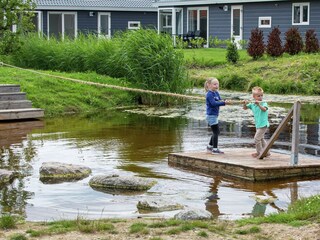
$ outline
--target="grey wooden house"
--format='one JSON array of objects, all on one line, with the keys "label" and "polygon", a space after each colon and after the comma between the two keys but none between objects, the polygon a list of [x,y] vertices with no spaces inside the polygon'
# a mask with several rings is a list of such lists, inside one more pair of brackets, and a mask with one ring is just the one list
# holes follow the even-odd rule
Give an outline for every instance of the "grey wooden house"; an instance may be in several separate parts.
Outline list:
[{"label": "grey wooden house", "polygon": [[88,33],[96,33],[102,36],[111,37],[115,32],[120,30],[135,29],[142,27],[146,27],[157,28],[157,8],[151,4],[153,4],[153,0],[33,0],[36,4],[36,15],[34,21],[38,31],[48,36],[59,36],[63,37],[67,36],[72,38],[76,37],[79,32]]},{"label": "grey wooden house", "polygon": [[315,29],[318,37],[320,33],[320,0],[294,0],[296,1],[288,0],[155,0],[155,4],[158,8],[158,26],[159,32],[166,32],[175,36],[190,33],[197,34],[206,39],[210,37],[216,37],[220,39],[229,39],[233,36],[236,41],[245,40],[249,40],[252,29],[257,27],[263,30],[265,39],[274,26],[279,26],[283,38],[285,32],[292,27],[298,27],[300,33],[304,36],[305,31],[309,29]]}]

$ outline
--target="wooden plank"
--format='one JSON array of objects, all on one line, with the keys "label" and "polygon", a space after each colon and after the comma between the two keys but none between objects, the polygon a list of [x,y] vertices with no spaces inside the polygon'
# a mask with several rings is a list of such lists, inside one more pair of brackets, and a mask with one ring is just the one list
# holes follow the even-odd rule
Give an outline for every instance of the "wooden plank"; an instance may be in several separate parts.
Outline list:
[{"label": "wooden plank", "polygon": [[289,111],[286,116],[282,121],[270,139],[267,143],[267,144],[260,154],[258,158],[261,159],[263,159],[267,154],[270,149],[279,136],[282,130],[285,128],[286,124],[290,121],[292,116],[293,116],[294,104],[291,109]]},{"label": "wooden plank", "polygon": [[5,110],[1,110],[0,113],[0,120],[12,120],[25,119],[40,118],[44,117],[44,110],[40,109],[32,108],[28,108],[30,109],[19,109]]},{"label": "wooden plank", "polygon": [[231,148],[229,149],[224,149],[225,154],[213,155],[206,152],[172,153],[168,154],[168,162],[170,166],[181,168],[194,172],[206,173],[213,176],[222,175],[253,181],[260,181],[282,179],[296,177],[308,177],[316,179],[320,178],[320,163],[316,157],[306,156],[304,155],[300,157],[298,166],[292,166],[289,164],[290,160],[290,154],[288,154],[273,152],[271,156],[263,160],[259,160],[251,156],[252,149],[242,148],[235,149]]},{"label": "wooden plank", "polygon": [[20,92],[20,85],[14,84],[0,84],[0,93],[18,92]]},{"label": "wooden plank", "polygon": [[32,104],[31,101],[27,100],[16,100],[14,101],[0,101],[0,110],[16,109],[31,108],[32,108]]},{"label": "wooden plank", "polygon": [[21,92],[18,92],[14,93],[0,93],[0,101],[17,100],[25,100],[26,98],[26,93]]},{"label": "wooden plank", "polygon": [[291,165],[294,166],[298,164],[299,143],[299,132],[300,120],[300,116],[301,102],[300,101],[296,101],[294,105],[293,116],[293,120],[292,139],[291,160]]}]

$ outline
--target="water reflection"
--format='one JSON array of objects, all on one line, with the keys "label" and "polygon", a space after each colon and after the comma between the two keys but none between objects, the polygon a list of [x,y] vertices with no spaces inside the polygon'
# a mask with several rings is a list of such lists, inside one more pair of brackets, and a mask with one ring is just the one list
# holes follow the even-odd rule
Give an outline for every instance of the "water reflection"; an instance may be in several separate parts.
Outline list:
[{"label": "water reflection", "polygon": [[[0,168],[17,171],[21,174],[14,182],[0,187],[0,213],[18,213],[26,216],[28,220],[46,220],[76,217],[82,215],[89,218],[112,217],[136,217],[140,215],[137,211],[136,205],[140,200],[157,198],[174,201],[187,207],[207,209],[217,217],[233,219],[255,214],[266,214],[286,209],[287,205],[298,197],[320,193],[320,181],[307,179],[258,183],[254,183],[224,178],[220,176],[209,176],[167,166],[167,153],[185,151],[203,151],[211,134],[204,119],[197,118],[197,114],[172,118],[147,117],[143,115],[127,113],[118,111],[105,113],[101,116],[94,116],[87,118],[65,118],[49,119],[45,122],[21,122],[16,125],[0,123]],[[118,195],[112,192],[95,191],[88,184],[90,177],[99,174],[124,174],[152,178],[158,182],[155,186],[148,191],[137,195]],[[92,175],[79,181],[54,184],[43,184],[39,178],[39,169],[42,163],[48,161],[54,161],[89,166],[92,170]],[[221,135],[220,142],[222,147],[253,147],[253,137],[255,130],[252,121],[246,119],[238,122],[221,120]],[[301,153],[310,151],[319,157],[319,115],[313,113],[319,113],[319,106],[311,106],[310,114],[302,113],[302,124],[300,130],[302,148]],[[275,196],[278,200],[273,204],[260,206],[249,196],[256,195]],[[290,144],[291,138],[289,131],[281,135],[276,147],[285,151]],[[176,211],[161,213],[151,213],[143,216],[157,216],[172,217]],[[276,129],[276,120],[270,130],[270,135]]]}]

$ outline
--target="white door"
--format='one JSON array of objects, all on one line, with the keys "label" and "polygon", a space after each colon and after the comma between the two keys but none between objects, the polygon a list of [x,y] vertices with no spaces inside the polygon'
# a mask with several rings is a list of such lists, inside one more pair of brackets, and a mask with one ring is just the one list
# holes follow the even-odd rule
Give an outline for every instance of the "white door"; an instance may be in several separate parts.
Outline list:
[{"label": "white door", "polygon": [[111,37],[111,18],[110,13],[99,12],[98,15],[98,32],[99,36],[106,37]]},{"label": "white door", "polygon": [[240,48],[241,44],[240,46],[239,41],[243,39],[243,16],[242,5],[233,5],[235,6],[231,6],[231,38],[234,37],[236,44],[237,42],[238,48]]}]

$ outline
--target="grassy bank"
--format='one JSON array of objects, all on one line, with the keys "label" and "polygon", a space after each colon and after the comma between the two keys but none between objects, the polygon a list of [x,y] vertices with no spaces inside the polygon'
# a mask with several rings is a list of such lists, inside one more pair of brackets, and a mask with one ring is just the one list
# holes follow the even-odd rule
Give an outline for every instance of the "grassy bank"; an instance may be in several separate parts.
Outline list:
[{"label": "grassy bank", "polygon": [[[241,91],[249,91],[253,86],[258,85],[265,89],[265,93],[284,94],[315,95],[320,95],[320,64],[318,60],[320,54],[304,54],[293,56],[286,55],[280,58],[273,59],[265,56],[261,59],[257,61],[253,61],[247,56],[245,51],[241,51],[241,61],[235,65],[227,64],[225,57],[226,49],[185,49],[184,52],[186,63],[189,67],[189,77],[196,87],[202,87],[204,82],[207,77],[216,76],[220,81],[220,85],[221,89],[225,89]],[[177,103],[178,99],[148,95],[135,94],[124,91],[80,84],[5,67],[0,67],[0,83],[21,84],[22,91],[26,91],[28,99],[32,101],[35,107],[44,108],[46,117],[60,116],[68,114],[82,114],[98,112],[117,107],[132,105],[139,103],[166,104]],[[105,75],[100,75],[94,72],[78,73],[53,72],[45,71],[51,73],[61,76],[114,85],[134,87],[140,87],[140,85],[130,82],[124,78],[112,78]],[[215,67],[205,68],[201,62],[211,62]],[[3,56],[0,58],[6,62],[11,58],[3,58]],[[192,65],[188,65],[191,61]]]},{"label": "grassy bank", "polygon": [[[220,87],[224,89],[243,91],[249,91],[253,86],[260,85],[267,93],[282,94],[320,95],[320,64],[318,60],[320,56],[319,54],[313,54],[285,55],[279,58],[273,58],[265,56],[257,61],[254,61],[248,57],[244,51],[240,51],[240,62],[234,65],[228,64],[225,58],[226,50],[222,49],[193,49],[184,51],[187,63],[194,67],[189,72],[190,79],[198,86],[202,87],[204,82],[207,77],[216,76],[220,81]],[[211,62],[215,67],[206,68],[206,63]]]},{"label": "grassy bank", "polygon": [[251,218],[238,221],[206,220],[208,221],[186,221],[171,219],[116,219],[111,219],[89,220],[79,217],[75,220],[65,220],[43,223],[27,223],[22,221],[17,218],[7,215],[0,217],[0,228],[6,231],[0,237],[6,236],[6,239],[14,240],[23,239],[48,239],[49,235],[51,239],[115,239],[119,240],[126,239],[146,239],[153,240],[176,239],[268,239],[317,239],[320,227],[320,215],[319,211],[320,203],[320,195],[316,195],[308,198],[301,199],[290,205],[288,211],[259,218]]},{"label": "grassy bank", "polygon": [[[34,107],[41,108],[45,110],[46,117],[60,116],[68,114],[82,114],[105,111],[112,108],[136,104],[136,97],[134,94],[123,91],[100,87],[81,84],[37,74],[5,67],[0,67],[0,84],[19,84],[21,87],[21,91],[27,92],[27,98],[32,101]],[[125,80],[121,79],[112,78],[94,73],[63,73],[59,72],[39,71],[55,75],[89,81],[114,85],[125,86],[130,86]]]}]

